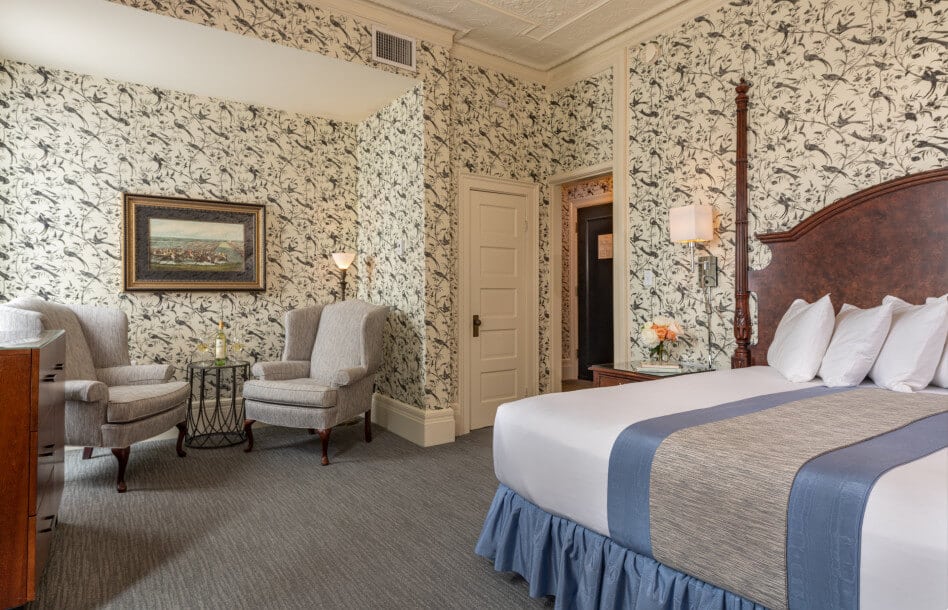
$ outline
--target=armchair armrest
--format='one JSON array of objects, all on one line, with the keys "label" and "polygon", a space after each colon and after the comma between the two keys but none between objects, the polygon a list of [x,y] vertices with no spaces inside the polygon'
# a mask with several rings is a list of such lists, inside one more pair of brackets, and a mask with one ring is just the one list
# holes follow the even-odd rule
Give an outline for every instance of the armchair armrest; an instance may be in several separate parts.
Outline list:
[{"label": "armchair armrest", "polygon": [[96,369],[96,374],[99,380],[108,386],[148,385],[168,382],[173,375],[174,367],[166,364],[146,364],[144,365],[128,365]]},{"label": "armchair armrest", "polygon": [[332,377],[332,385],[340,387],[349,385],[365,377],[367,373],[367,369],[364,367],[353,367],[337,370]]},{"label": "armchair armrest", "polygon": [[64,387],[65,400],[69,401],[92,402],[108,401],[108,387],[103,383],[99,381],[89,380],[66,380]]},{"label": "armchair armrest", "polygon": [[308,361],[273,361],[271,362],[258,362],[252,366],[252,373],[256,378],[266,380],[279,380],[296,379],[309,377],[311,363]]}]

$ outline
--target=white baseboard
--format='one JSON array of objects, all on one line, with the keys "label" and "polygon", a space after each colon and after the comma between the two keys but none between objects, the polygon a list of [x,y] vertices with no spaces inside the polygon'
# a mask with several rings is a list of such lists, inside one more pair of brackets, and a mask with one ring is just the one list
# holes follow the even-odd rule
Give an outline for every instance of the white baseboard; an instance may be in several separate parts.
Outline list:
[{"label": "white baseboard", "polygon": [[454,410],[450,408],[435,410],[431,409],[425,410],[417,408],[379,393],[374,393],[372,403],[372,414],[373,422],[406,439],[422,447],[426,447],[453,442],[455,438]]},{"label": "white baseboard", "polygon": [[578,378],[578,359],[562,359],[562,380],[574,380]]}]

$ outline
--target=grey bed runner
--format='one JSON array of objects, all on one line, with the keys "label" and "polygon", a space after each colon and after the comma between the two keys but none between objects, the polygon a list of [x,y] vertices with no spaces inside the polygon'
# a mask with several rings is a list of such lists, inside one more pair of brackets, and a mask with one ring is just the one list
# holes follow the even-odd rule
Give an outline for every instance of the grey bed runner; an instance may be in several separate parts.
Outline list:
[{"label": "grey bed runner", "polygon": [[[897,430],[938,413],[948,412],[948,401],[944,396],[863,389],[796,397],[795,392],[785,393],[785,401],[769,400],[762,409],[742,409],[726,418],[707,417],[706,422],[692,421],[662,436],[652,454],[647,486],[633,486],[647,494],[648,545],[652,556],[666,565],[775,609],[788,608],[787,540],[788,504],[797,473],[814,458]],[[624,542],[617,533],[636,530],[636,526],[619,527],[622,521],[634,520],[642,514],[621,516],[612,494],[619,491],[623,463],[634,463],[616,455],[616,447],[610,460],[609,487],[609,525],[613,539]],[[867,477],[867,493],[878,474]],[[857,511],[860,524],[864,506],[850,508]],[[635,444],[617,440],[616,446]],[[922,456],[907,455],[904,462]]]}]

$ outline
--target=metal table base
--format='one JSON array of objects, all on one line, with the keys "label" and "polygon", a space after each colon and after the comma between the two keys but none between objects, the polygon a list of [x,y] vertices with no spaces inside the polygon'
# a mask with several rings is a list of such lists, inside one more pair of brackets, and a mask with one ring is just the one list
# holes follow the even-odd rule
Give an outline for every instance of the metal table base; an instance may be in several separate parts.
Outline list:
[{"label": "metal table base", "polygon": [[[240,384],[249,377],[249,362],[228,360],[224,365],[215,365],[212,360],[188,363],[188,374],[191,391],[188,404],[187,433],[184,443],[190,448],[214,448],[230,446],[242,443],[247,439],[243,429],[244,410],[242,401],[238,404],[238,370],[241,375]],[[208,381],[212,383],[213,395],[213,402],[207,400]],[[224,395],[222,401],[222,383],[229,388],[229,402]],[[195,406],[195,390],[197,390],[198,400]]]}]

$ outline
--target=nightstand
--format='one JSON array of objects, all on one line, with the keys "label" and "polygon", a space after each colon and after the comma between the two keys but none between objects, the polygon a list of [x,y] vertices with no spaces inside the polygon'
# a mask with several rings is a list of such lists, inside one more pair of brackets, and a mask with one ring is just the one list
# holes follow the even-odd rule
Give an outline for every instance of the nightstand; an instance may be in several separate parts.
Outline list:
[{"label": "nightstand", "polygon": [[638,363],[620,362],[616,363],[599,364],[590,366],[589,370],[593,372],[593,387],[604,387],[644,381],[654,380],[663,378],[708,371],[707,366],[691,364],[683,366],[681,371],[667,373],[651,372],[641,372],[637,371]]}]

